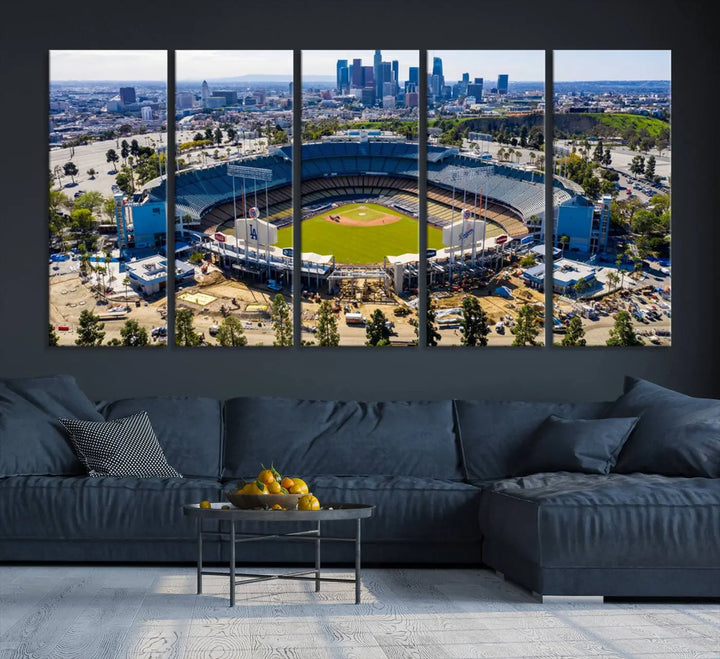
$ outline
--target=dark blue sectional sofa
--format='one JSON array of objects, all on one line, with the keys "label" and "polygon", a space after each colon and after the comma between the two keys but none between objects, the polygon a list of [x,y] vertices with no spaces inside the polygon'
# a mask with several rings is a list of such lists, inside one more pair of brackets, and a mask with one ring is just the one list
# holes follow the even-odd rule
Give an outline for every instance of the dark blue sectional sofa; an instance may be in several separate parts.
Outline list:
[{"label": "dark blue sectional sofa", "polygon": [[[0,561],[191,562],[196,558],[195,526],[182,515],[182,504],[224,498],[223,493],[271,462],[285,474],[302,476],[321,501],[376,504],[376,515],[364,524],[364,560],[369,564],[397,565],[488,566],[541,595],[720,597],[720,401],[688,397],[645,381],[627,378],[625,392],[617,401],[594,403],[505,402],[473,400],[387,402],[319,401],[273,398],[138,398],[92,403],[68,375],[0,382]],[[76,458],[57,419],[61,417],[94,420],[116,419],[146,410],[167,460],[184,478],[89,477]],[[238,551],[240,563],[309,563],[311,548],[301,543],[247,543]],[[327,561],[342,563],[353,559],[342,542],[323,549]],[[205,548],[206,560],[227,560],[226,546],[208,541]],[[613,444],[617,424],[627,426],[623,443]],[[333,532],[352,534],[339,521]]]}]

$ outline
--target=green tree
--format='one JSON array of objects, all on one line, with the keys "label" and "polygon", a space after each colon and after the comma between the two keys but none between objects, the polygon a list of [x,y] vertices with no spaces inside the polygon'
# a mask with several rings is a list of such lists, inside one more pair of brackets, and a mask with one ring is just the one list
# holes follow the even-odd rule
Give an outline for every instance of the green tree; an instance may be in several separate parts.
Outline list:
[{"label": "green tree", "polygon": [[641,175],[645,170],[645,159],[642,155],[634,156],[629,166],[630,172],[636,176]]},{"label": "green tree", "polygon": [[111,220],[114,224],[116,218],[115,209],[115,201],[113,197],[109,197],[104,200],[103,205],[103,212],[107,218]]},{"label": "green tree", "polygon": [[129,155],[130,155],[130,146],[127,140],[122,140],[121,144],[121,148],[120,155],[124,162],[126,163]]},{"label": "green tree", "polygon": [[58,346],[59,342],[59,337],[55,331],[53,325],[49,323],[49,341],[48,346]]},{"label": "green tree", "polygon": [[100,346],[105,336],[104,327],[104,323],[100,322],[100,318],[88,310],[83,310],[80,315],[78,327],[77,331],[78,337],[74,343],[79,346]]},{"label": "green tree", "polygon": [[76,182],[74,178],[78,173],[78,169],[76,165],[71,161],[63,165],[63,170],[65,175],[71,177],[73,184]]},{"label": "green tree", "polygon": [[602,139],[599,139],[594,150],[593,155],[593,160],[597,163],[602,164],[604,160],[604,148]]},{"label": "green tree", "polygon": [[564,255],[564,250],[566,249],[570,242],[570,238],[567,234],[563,234],[559,237],[558,241],[560,244]]},{"label": "green tree", "polygon": [[568,326],[567,331],[561,342],[561,345],[567,347],[578,347],[586,345],[586,340],[584,337],[585,334],[580,317],[576,316],[571,319],[571,320]]},{"label": "green tree", "polygon": [[271,314],[275,335],[274,346],[288,347],[293,345],[293,328],[290,308],[283,295],[279,292],[274,298],[272,303]]},{"label": "green tree", "polygon": [[82,237],[83,241],[94,231],[95,227],[96,219],[87,208],[79,208],[73,210],[70,215],[71,225],[74,230],[80,232]]},{"label": "green tree", "polygon": [[96,171],[96,170],[92,167],[85,171],[91,180],[94,180],[97,172]]},{"label": "green tree", "polygon": [[214,132],[213,136],[215,143],[219,145],[222,143],[223,137],[223,133],[220,127],[217,127]]},{"label": "green tree", "polygon": [[630,313],[625,310],[620,310],[617,314],[614,327],[610,331],[610,335],[606,342],[607,346],[620,346],[624,347],[631,346],[639,346],[644,345],[644,341],[635,334]]},{"label": "green tree", "polygon": [[385,315],[380,309],[376,309],[372,314],[366,326],[366,345],[379,347],[390,345],[390,339],[391,333],[390,329],[387,325],[387,319]]},{"label": "green tree", "polygon": [[200,141],[204,141],[205,138],[203,134],[199,132],[197,132],[193,137],[193,141],[197,142]]},{"label": "green tree", "polygon": [[118,155],[114,149],[109,149],[106,153],[106,162],[111,163],[114,168],[114,172],[117,173],[117,163],[120,159]]},{"label": "green tree", "polygon": [[149,344],[148,333],[144,327],[141,327],[137,321],[132,319],[126,321],[120,332],[122,340],[121,343],[124,346],[136,347],[145,346]]},{"label": "green tree", "polygon": [[69,207],[69,201],[66,195],[60,191],[49,188],[49,231],[51,235],[62,239],[63,230],[67,223],[66,217],[62,214],[61,209]]},{"label": "green tree", "polygon": [[224,347],[237,347],[246,346],[247,342],[241,322],[233,316],[228,315],[221,322],[217,336],[217,340],[220,345]]},{"label": "green tree", "polygon": [[519,143],[522,148],[527,147],[528,143],[528,129],[526,125],[522,125],[520,132],[520,138]]},{"label": "green tree", "polygon": [[201,338],[194,328],[193,318],[194,314],[190,309],[183,308],[176,311],[175,320],[175,344],[178,346],[188,347],[197,346],[201,344]]},{"label": "green tree", "polygon": [[520,309],[516,321],[516,325],[510,330],[515,337],[512,343],[513,346],[534,346],[538,345],[536,339],[539,333],[539,330],[536,325],[537,313],[535,307],[525,304]]},{"label": "green tree", "polygon": [[519,262],[520,266],[525,267],[533,267],[536,263],[535,257],[530,254],[527,254],[521,258]]},{"label": "green tree", "polygon": [[134,184],[133,177],[131,171],[127,167],[123,167],[122,171],[119,172],[116,176],[116,183],[119,189],[124,193],[130,195],[134,190]]},{"label": "green tree", "polygon": [[131,140],[130,149],[130,153],[133,157],[137,157],[141,154],[142,148],[139,144],[137,139],[133,139]]},{"label": "green tree", "polygon": [[73,209],[87,209],[94,215],[102,206],[105,200],[101,192],[94,191],[90,191],[82,194],[74,201]]},{"label": "green tree", "polygon": [[204,256],[203,256],[202,252],[198,252],[196,251],[191,254],[188,260],[192,263],[197,265],[201,264],[204,260]]},{"label": "green tree", "polygon": [[207,127],[204,132],[204,139],[205,139],[211,142],[213,141],[213,131],[211,127]]},{"label": "green tree", "polygon": [[645,167],[645,173],[644,171],[645,178],[651,181],[655,178],[656,159],[654,155],[650,155],[647,160]]},{"label": "green tree", "polygon": [[[428,291],[427,300],[426,327],[427,337],[426,345],[434,347],[437,346],[438,341],[441,340],[441,334],[437,331],[435,322],[436,320],[436,314],[434,301]],[[419,323],[415,328],[415,333],[419,338]]]},{"label": "green tree", "polygon": [[477,298],[473,296],[466,296],[462,302],[463,319],[461,322],[463,333],[461,344],[467,346],[487,346],[488,341],[487,336],[490,332],[487,315],[481,306]]},{"label": "green tree", "polygon": [[319,307],[316,328],[316,338],[319,346],[338,346],[340,342],[337,317],[333,314],[332,307],[329,301],[323,300]]}]

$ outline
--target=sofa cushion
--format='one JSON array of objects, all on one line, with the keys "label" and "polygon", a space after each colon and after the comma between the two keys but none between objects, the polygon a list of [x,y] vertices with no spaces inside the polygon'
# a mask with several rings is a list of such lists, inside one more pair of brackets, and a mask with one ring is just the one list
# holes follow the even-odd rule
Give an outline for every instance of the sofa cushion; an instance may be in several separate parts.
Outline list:
[{"label": "sofa cushion", "polygon": [[[480,488],[463,482],[406,476],[375,475],[371,476],[322,476],[309,477],[307,482],[310,489],[323,505],[334,503],[350,503],[376,505],[374,516],[365,521],[362,528],[363,542],[399,542],[403,541],[457,543],[480,542],[481,538],[477,521],[477,513],[480,497]],[[233,481],[226,481],[224,490],[232,490]],[[259,529],[243,523],[243,530],[250,531]],[[353,522],[348,522],[347,527],[353,532]],[[480,555],[473,557],[477,563],[480,559]]]},{"label": "sofa cushion", "polygon": [[221,452],[223,428],[221,402],[215,399],[199,397],[138,397],[106,403],[100,408],[106,419],[111,420],[124,417],[143,411],[147,413],[155,433],[169,463],[186,477],[212,477],[219,478],[221,474]]},{"label": "sofa cushion", "polygon": [[622,447],[637,422],[638,417],[598,419],[565,419],[551,414],[533,434],[526,451],[519,459],[515,475],[525,475],[543,472],[554,472],[561,471],[603,474],[609,473]]},{"label": "sofa cushion", "polygon": [[480,507],[480,527],[486,541],[508,549],[520,560],[544,567],[631,568],[675,567],[720,567],[720,479],[680,478],[641,474],[626,475],[618,474],[600,475],[560,473],[540,474],[501,481],[483,490]]},{"label": "sofa cushion", "polygon": [[59,419],[68,432],[70,441],[89,475],[93,477],[110,476],[125,477],[164,478],[183,477],[169,465],[156,437],[146,412],[141,412],[134,415],[110,421],[86,421],[70,419]]},{"label": "sofa cushion", "polygon": [[696,398],[682,394],[641,379],[626,378],[625,392],[612,407],[609,415],[619,417],[640,416],[638,423],[620,453],[614,471],[620,473],[640,472],[689,477],[720,477],[720,400]]},{"label": "sofa cushion", "polygon": [[227,401],[225,408],[226,420],[225,477],[242,478],[256,475],[262,463],[269,467],[273,463],[280,472],[289,476],[340,475],[398,475],[452,479],[462,478],[459,453],[453,428],[451,401],[423,402],[361,402],[319,401],[263,397],[257,398],[237,398]]},{"label": "sofa cushion", "polygon": [[52,418],[56,419],[62,416],[87,420],[102,420],[102,416],[97,410],[95,405],[79,387],[74,377],[67,375],[54,375],[41,377],[8,379],[0,381]]},{"label": "sofa cushion", "polygon": [[508,478],[515,473],[518,459],[525,452],[533,434],[550,414],[554,414],[565,418],[582,419],[592,419],[604,417],[611,403],[599,402],[568,403],[513,401],[455,400],[460,438],[468,478],[472,483]]},{"label": "sofa cushion", "polygon": [[74,475],[84,473],[84,469],[72,450],[66,438],[66,433],[58,419],[63,417],[87,420],[102,420],[102,416],[96,411],[94,405],[79,388],[71,376],[53,376],[40,378],[29,378],[0,381],[0,476],[29,475]]},{"label": "sofa cushion", "polygon": [[[28,476],[0,480],[0,539],[60,541],[67,540],[93,540],[105,543],[120,543],[160,539],[169,540],[195,537],[196,525],[183,515],[182,505],[206,500],[221,501],[220,485],[213,479],[182,479],[62,477]],[[157,556],[148,555],[146,561],[163,560],[163,550],[159,547]],[[0,561],[2,556],[4,542],[0,542]]]}]

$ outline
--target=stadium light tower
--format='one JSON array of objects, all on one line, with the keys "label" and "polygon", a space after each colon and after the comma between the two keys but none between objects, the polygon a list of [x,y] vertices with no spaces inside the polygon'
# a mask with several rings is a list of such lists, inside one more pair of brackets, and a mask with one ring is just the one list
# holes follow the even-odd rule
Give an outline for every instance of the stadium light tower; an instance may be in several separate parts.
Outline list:
[{"label": "stadium light tower", "polygon": [[[233,178],[233,205],[234,215],[233,220],[235,231],[235,238],[237,259],[239,264],[239,242],[237,232],[237,216],[235,182],[235,178],[239,176],[242,180],[243,210],[243,218],[247,220],[247,202],[245,192],[245,179],[250,177],[254,182],[254,189],[257,197],[257,180],[265,181],[266,193],[266,204],[267,202],[267,184],[272,178],[273,170],[263,168],[243,166],[232,163],[228,163],[227,168],[227,174]],[[245,270],[248,270],[249,251],[248,246],[249,239],[248,232],[248,225],[245,221],[244,256],[245,254]],[[266,254],[266,262],[269,270],[269,254]],[[266,247],[266,252],[269,252],[269,243]]]}]

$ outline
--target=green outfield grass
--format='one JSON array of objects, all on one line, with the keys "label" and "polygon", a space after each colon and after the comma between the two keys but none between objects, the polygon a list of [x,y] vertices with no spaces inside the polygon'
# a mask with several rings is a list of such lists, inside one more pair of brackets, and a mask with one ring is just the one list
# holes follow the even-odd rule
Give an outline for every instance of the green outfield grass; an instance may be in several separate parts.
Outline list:
[{"label": "green outfield grass", "polygon": [[[418,253],[418,221],[395,210],[372,204],[347,204],[302,221],[302,251],[334,255],[337,262],[353,264],[380,263],[385,256],[407,253]],[[383,215],[394,215],[400,219],[392,224],[364,227],[339,225],[324,219],[328,214],[339,215],[360,221],[374,219]],[[292,247],[292,225],[278,229],[277,248]],[[428,227],[428,247],[437,249],[443,247],[441,230],[434,227]]]}]

